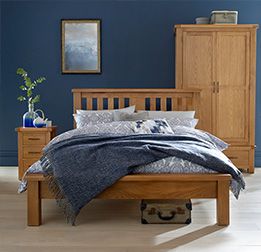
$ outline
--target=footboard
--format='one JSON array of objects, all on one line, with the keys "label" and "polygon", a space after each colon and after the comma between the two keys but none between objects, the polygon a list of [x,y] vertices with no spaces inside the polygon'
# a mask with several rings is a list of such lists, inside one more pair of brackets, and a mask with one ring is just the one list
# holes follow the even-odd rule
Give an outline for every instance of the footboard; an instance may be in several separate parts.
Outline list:
[{"label": "footboard", "polygon": [[[129,175],[124,177],[108,188],[96,197],[102,199],[183,199],[204,198],[216,198],[217,202],[217,221],[218,225],[229,225],[229,187],[231,176],[228,174],[142,174],[138,175]],[[47,182],[42,174],[29,174],[26,178],[28,181],[28,226],[37,226],[41,224],[41,199],[52,199],[54,198],[48,188]]]}]

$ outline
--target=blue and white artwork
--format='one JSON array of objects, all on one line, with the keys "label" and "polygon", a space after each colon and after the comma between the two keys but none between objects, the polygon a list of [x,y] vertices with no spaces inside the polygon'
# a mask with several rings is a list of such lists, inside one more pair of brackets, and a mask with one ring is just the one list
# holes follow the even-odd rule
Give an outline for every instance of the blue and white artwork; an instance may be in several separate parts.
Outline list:
[{"label": "blue and white artwork", "polygon": [[100,72],[100,33],[100,24],[99,20],[94,21],[90,21],[68,21],[64,21],[63,34],[63,58],[63,72],[68,73],[73,72],[84,73]]}]

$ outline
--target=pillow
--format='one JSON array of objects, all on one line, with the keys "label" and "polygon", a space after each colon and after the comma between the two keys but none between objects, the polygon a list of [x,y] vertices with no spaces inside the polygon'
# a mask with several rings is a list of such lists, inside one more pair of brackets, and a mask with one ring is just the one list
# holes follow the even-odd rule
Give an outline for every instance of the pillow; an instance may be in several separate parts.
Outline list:
[{"label": "pillow", "polygon": [[135,109],[135,104],[134,106],[130,106],[125,108],[120,109],[108,110],[76,110],[76,113],[79,114],[89,114],[91,112],[97,112],[95,113],[106,112],[111,113],[115,111],[120,111],[128,113],[134,113]]},{"label": "pillow", "polygon": [[170,118],[172,119],[167,119],[168,124],[169,124],[172,129],[176,127],[177,126],[184,126],[192,128],[195,128],[198,122],[198,119],[190,118]]},{"label": "pillow", "polygon": [[96,124],[92,125],[90,124],[86,126],[81,130],[83,130],[85,134],[122,134],[126,135],[130,134],[134,134],[132,127],[132,123],[127,121],[119,121],[117,122],[113,122],[100,124]]},{"label": "pillow", "polygon": [[90,111],[90,113],[82,114],[73,114],[77,127],[78,128],[84,127],[90,124],[99,124],[111,122],[113,121],[113,113],[111,112],[102,112],[96,113],[96,111]]},{"label": "pillow", "polygon": [[149,119],[148,114],[148,112],[146,111],[135,113],[128,113],[120,111],[114,111],[113,114],[113,120],[116,121],[133,121]]},{"label": "pillow", "polygon": [[113,112],[117,111],[121,111],[125,112],[134,113],[135,109],[135,106],[132,106],[121,109],[115,110],[77,110],[77,114],[75,114],[73,115],[77,125],[77,128],[85,126],[89,124],[98,124],[112,122],[113,120]]},{"label": "pillow", "polygon": [[[161,118],[165,119],[174,118],[194,118],[195,114],[195,111],[148,111],[149,115],[149,119],[157,119]],[[139,111],[137,112],[141,112],[143,111]]]},{"label": "pillow", "polygon": [[145,134],[156,133],[169,134],[173,134],[173,132],[171,128],[165,119],[157,119],[153,120],[141,120],[134,122],[132,122],[132,127],[134,132],[136,133]]}]

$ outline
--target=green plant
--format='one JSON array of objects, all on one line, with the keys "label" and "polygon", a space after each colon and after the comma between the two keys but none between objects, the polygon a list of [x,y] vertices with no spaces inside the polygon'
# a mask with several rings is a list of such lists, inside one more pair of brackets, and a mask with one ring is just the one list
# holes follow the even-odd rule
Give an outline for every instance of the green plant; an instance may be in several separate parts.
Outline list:
[{"label": "green plant", "polygon": [[37,95],[33,96],[33,89],[39,84],[45,81],[47,79],[44,77],[40,77],[33,81],[31,79],[28,75],[28,73],[22,68],[18,68],[16,73],[22,77],[24,81],[24,85],[20,85],[19,87],[21,90],[26,92],[26,94],[24,96],[22,95],[17,98],[18,100],[22,102],[27,100],[29,104],[33,104],[39,102],[40,100],[40,95]]}]

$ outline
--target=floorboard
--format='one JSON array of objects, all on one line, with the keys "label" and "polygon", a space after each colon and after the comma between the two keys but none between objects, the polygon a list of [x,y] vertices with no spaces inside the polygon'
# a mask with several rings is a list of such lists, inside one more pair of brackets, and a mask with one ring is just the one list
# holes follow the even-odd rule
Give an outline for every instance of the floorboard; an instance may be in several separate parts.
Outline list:
[{"label": "floorboard", "polygon": [[139,202],[128,200],[121,201],[107,200],[94,200],[85,207],[78,217],[76,226],[72,227],[66,223],[60,210],[52,200],[43,201],[43,225],[39,227],[26,227],[26,194],[17,195],[17,167],[0,167],[0,252],[28,252],[35,251],[40,252],[44,251],[53,252],[75,252],[82,251],[99,252],[106,251],[120,252],[175,251],[196,252],[200,251],[231,252],[261,252],[261,169],[256,169],[256,173],[252,175],[246,174],[247,189],[241,193],[239,201],[231,195],[231,224],[227,227],[220,227],[215,224],[215,200],[193,200],[192,225],[144,225],[140,224]]}]

